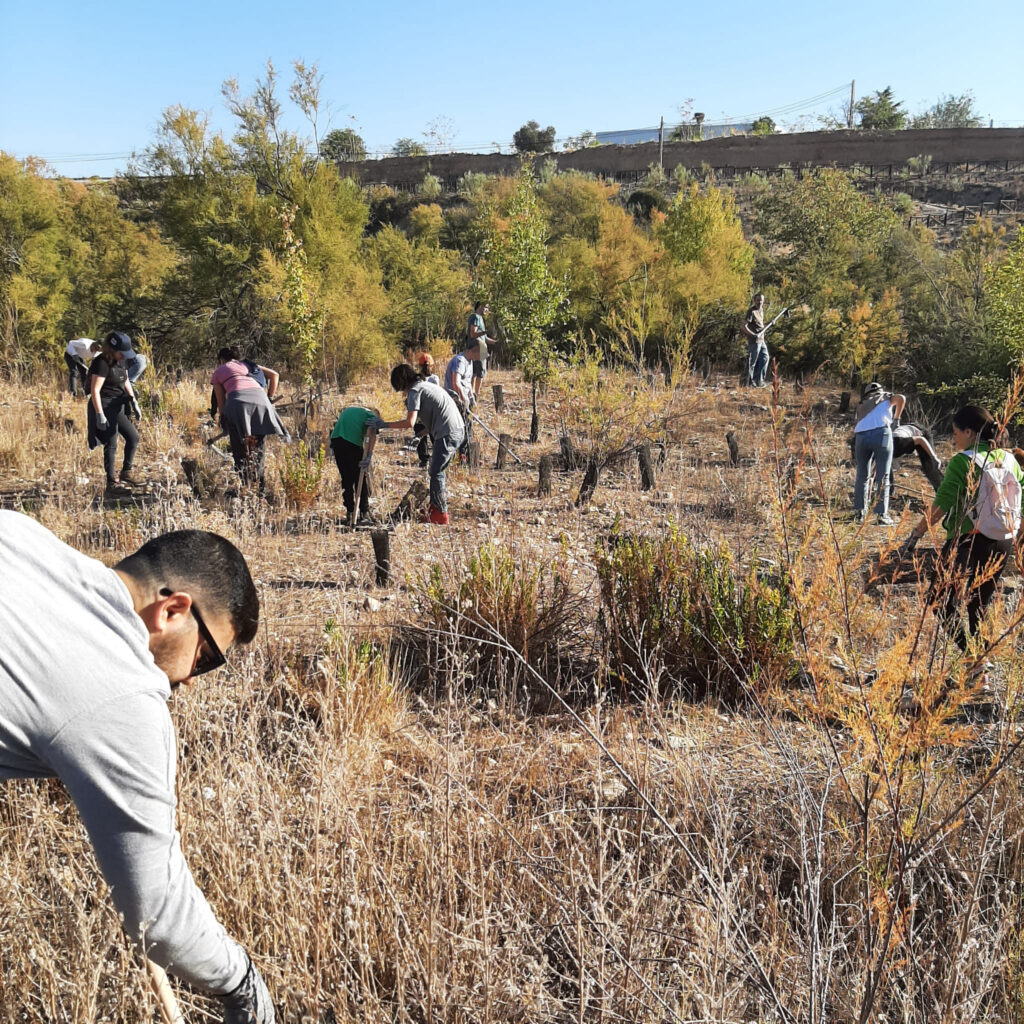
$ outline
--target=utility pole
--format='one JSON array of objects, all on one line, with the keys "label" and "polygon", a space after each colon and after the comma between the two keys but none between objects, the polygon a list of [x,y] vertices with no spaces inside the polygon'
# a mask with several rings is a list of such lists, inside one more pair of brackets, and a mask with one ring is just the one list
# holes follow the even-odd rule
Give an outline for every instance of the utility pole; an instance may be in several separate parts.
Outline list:
[{"label": "utility pole", "polygon": [[659,131],[659,167],[663,172],[663,153],[664,131],[664,117],[662,116],[660,120]]},{"label": "utility pole", "polygon": [[850,99],[848,114],[848,128],[852,130],[854,126],[853,121],[854,116],[855,94],[855,79],[851,80]]}]

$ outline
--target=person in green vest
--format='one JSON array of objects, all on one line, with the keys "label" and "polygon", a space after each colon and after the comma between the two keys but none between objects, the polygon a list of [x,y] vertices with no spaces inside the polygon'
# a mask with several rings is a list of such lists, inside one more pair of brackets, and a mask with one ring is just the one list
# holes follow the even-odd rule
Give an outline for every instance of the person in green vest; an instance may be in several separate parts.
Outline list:
[{"label": "person in green vest", "polygon": [[342,409],[332,432],[330,442],[341,479],[343,491],[343,498],[348,520],[353,520],[356,503],[355,491],[361,470],[364,474],[363,486],[359,498],[359,517],[355,525],[368,525],[372,523],[369,506],[371,488],[368,470],[370,466],[378,432],[370,426],[371,421],[379,419],[379,414],[375,409],[354,405]]}]

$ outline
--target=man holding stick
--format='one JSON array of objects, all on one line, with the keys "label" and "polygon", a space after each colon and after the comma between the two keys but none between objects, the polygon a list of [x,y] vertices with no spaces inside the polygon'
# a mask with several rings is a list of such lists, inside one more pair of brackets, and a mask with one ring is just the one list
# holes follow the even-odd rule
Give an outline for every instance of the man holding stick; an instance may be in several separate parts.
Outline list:
[{"label": "man holding stick", "polygon": [[491,311],[486,302],[478,301],[469,317],[465,344],[467,349],[478,345],[478,354],[473,361],[472,387],[474,394],[478,399],[483,380],[487,373],[488,347],[488,342],[484,317]]},{"label": "man holding stick", "polygon": [[227,539],[205,531],[179,531],[154,538],[111,569],[65,545],[36,521],[19,513],[0,510],[0,621],[6,623],[0,661],[0,779],[56,777],[62,781],[79,812],[127,933],[154,963],[222,1001],[226,1024],[274,1024],[275,1014],[265,983],[246,951],[228,936],[195,883],[185,861],[175,823],[176,742],[167,703],[174,688],[224,664],[231,645],[252,641],[258,625],[259,600],[244,557]]}]

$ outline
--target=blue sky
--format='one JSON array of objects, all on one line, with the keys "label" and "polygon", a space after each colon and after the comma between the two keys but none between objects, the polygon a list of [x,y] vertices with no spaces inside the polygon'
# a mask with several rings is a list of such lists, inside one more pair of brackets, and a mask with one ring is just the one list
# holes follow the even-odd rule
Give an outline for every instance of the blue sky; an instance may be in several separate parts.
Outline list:
[{"label": "blue sky", "polygon": [[889,86],[912,114],[946,95],[973,91],[978,110],[998,126],[1024,126],[1024,62],[1020,54],[1024,7],[1018,0],[993,0],[980,8],[944,0],[926,4],[866,1],[846,6],[800,0],[783,5],[701,3],[521,2],[516,5],[379,1],[374,4],[310,0],[290,4],[217,0],[151,4],[113,0],[102,4],[0,0],[0,149],[18,157],[39,156],[67,175],[110,174],[152,143],[162,110],[175,103],[209,113],[212,125],[230,135],[232,126],[219,89],[230,76],[248,93],[272,58],[281,77],[280,96],[286,103],[293,59],[316,62],[323,77],[322,96],[333,127],[356,127],[372,150],[386,150],[400,136],[419,140],[438,118],[450,125],[454,149],[491,150],[493,141],[509,146],[513,132],[528,119],[555,126],[559,137],[671,121],[689,98],[709,121],[798,108],[772,115],[782,124],[804,116],[808,129],[816,126],[815,115],[841,108],[842,92],[799,106],[855,79],[858,96]]}]

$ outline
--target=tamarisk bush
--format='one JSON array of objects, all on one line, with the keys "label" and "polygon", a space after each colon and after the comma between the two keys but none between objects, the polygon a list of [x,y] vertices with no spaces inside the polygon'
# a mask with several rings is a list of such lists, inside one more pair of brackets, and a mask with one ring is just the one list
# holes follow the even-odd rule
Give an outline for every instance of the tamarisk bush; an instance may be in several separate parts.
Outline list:
[{"label": "tamarisk bush", "polygon": [[727,545],[699,550],[674,523],[663,536],[651,538],[618,533],[597,550],[597,566],[613,676],[626,696],[638,697],[682,691],[695,698],[713,696],[730,705],[742,702],[749,692],[761,692],[777,681],[792,677],[793,617],[784,586],[775,587],[760,583],[755,572],[738,567]]}]

